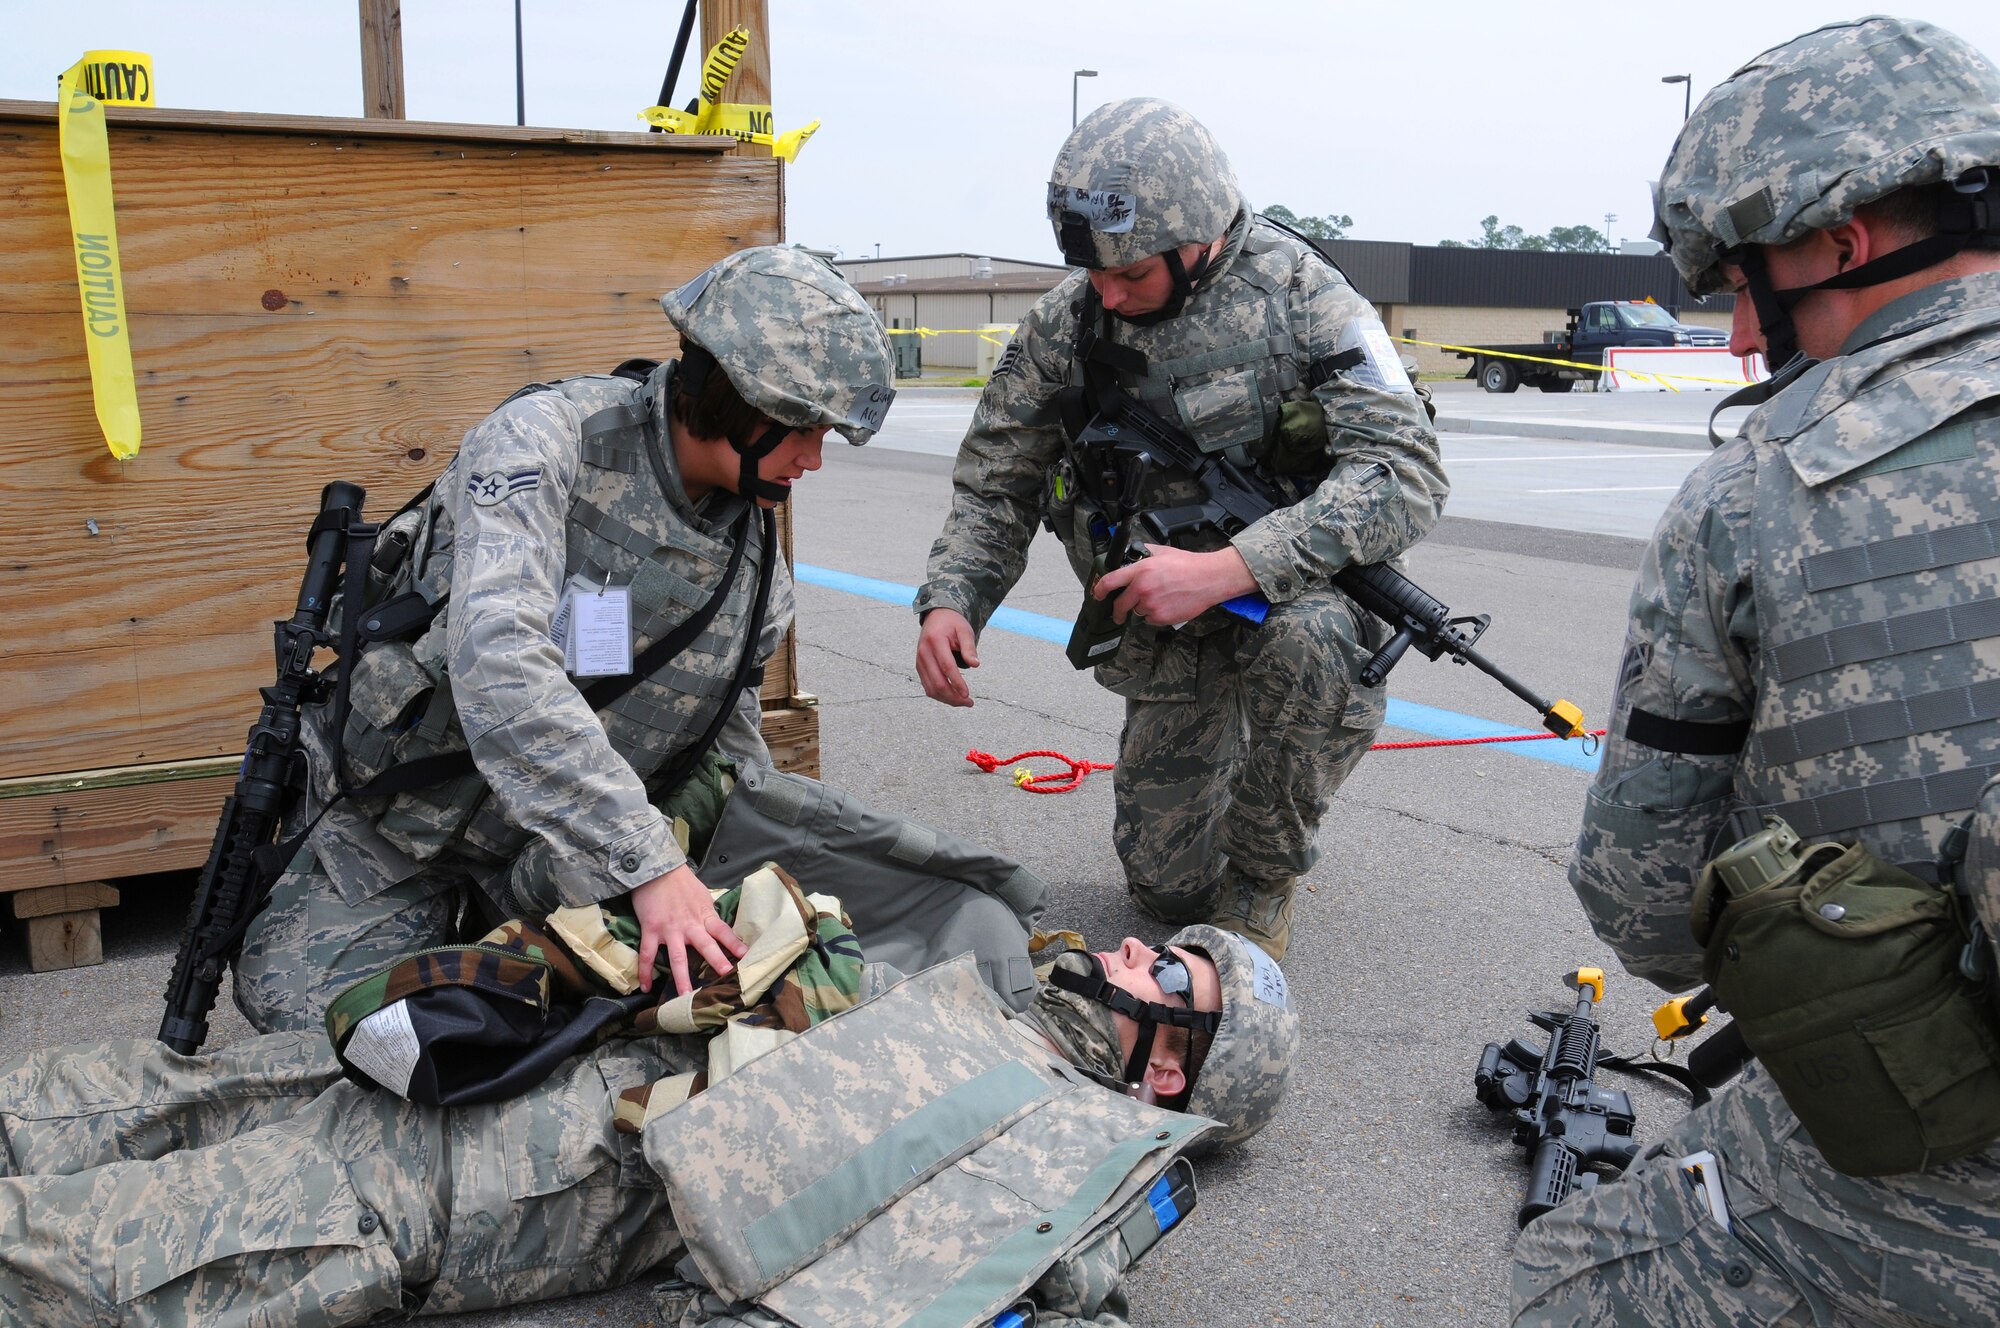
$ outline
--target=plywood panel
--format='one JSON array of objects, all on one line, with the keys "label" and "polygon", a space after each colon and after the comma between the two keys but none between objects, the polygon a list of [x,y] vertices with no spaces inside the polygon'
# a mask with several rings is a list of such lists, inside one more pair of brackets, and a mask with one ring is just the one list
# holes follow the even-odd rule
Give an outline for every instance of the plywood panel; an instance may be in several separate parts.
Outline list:
[{"label": "plywood panel", "polygon": [[[222,803],[235,786],[234,760],[182,770],[173,767],[91,772],[63,782],[72,786],[44,790],[47,780],[0,783],[0,893],[86,883],[128,876],[199,867],[205,863]],[[764,710],[762,731],[777,768],[817,778],[819,771],[818,710],[778,706]],[[220,763],[227,773],[214,773]]]},{"label": "plywood panel", "polygon": [[[521,383],[604,369],[631,355],[674,352],[656,297],[728,251],[782,235],[780,166],[652,136],[581,135],[404,125],[386,133],[345,121],[114,113],[110,146],[145,445],[134,462],[112,460],[94,424],[52,114],[0,106],[0,243],[10,278],[0,289],[0,392],[9,403],[0,460],[0,778],[237,753],[271,669],[269,620],[290,612],[320,486],[336,477],[365,485],[373,513],[385,516],[444,465],[465,430]],[[188,808],[148,807],[158,790],[126,804],[141,818],[117,854],[152,854],[156,831],[183,834]],[[123,860],[96,876],[160,868]],[[19,858],[0,847],[0,874]]]}]

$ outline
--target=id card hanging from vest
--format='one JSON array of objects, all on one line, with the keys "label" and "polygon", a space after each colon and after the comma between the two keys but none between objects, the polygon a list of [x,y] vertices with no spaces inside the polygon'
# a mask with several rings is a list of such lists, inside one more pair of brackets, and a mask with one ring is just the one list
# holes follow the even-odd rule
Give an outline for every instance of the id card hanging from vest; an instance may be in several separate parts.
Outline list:
[{"label": "id card hanging from vest", "polygon": [[629,586],[592,587],[572,581],[551,623],[551,636],[562,645],[565,671],[576,677],[620,676],[632,673],[633,665],[630,595]]}]

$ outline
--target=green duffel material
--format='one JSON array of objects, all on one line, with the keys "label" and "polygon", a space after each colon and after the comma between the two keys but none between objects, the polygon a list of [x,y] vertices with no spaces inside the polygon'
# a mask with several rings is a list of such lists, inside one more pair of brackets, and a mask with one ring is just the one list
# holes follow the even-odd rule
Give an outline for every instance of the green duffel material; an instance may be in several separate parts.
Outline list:
[{"label": "green duffel material", "polygon": [[1831,1166],[1862,1177],[1919,1171],[1980,1150],[2000,1136],[2000,1032],[1986,991],[1966,980],[1959,966],[1968,933],[1954,892],[1880,860],[1861,846],[1825,843],[1804,847],[1781,819],[1766,818],[1765,827],[1704,867],[1691,921],[1706,950],[1704,976]]}]

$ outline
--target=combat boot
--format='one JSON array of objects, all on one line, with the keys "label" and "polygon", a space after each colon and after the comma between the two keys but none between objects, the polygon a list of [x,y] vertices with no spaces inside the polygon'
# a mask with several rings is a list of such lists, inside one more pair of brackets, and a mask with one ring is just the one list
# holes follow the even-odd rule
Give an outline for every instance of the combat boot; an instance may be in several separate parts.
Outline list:
[{"label": "combat boot", "polygon": [[1255,942],[1275,960],[1282,961],[1289,943],[1289,931],[1297,878],[1291,877],[1273,881],[1237,880],[1229,886],[1216,913],[1210,920],[1214,927],[1241,935]]}]

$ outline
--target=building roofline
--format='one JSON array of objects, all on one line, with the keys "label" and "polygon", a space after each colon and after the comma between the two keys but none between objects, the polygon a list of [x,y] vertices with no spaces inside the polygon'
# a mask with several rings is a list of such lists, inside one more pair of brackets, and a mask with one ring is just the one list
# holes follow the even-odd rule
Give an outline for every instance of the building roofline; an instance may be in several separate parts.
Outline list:
[{"label": "building roofline", "polygon": [[859,255],[837,259],[835,264],[911,262],[950,258],[985,259],[1065,272],[1069,270],[1066,265],[1011,258],[996,254],[983,254],[964,251],[912,255],[886,255],[879,257]]}]

